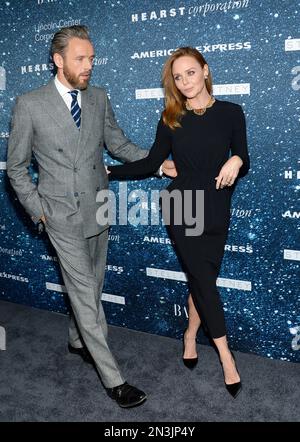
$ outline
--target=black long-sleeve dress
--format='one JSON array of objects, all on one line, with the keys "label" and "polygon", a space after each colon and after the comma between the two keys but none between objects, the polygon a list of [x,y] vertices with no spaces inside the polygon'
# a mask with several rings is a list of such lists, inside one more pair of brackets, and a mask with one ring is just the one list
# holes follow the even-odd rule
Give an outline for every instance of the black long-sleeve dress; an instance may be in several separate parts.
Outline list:
[{"label": "black long-sleeve dress", "polygon": [[[175,189],[181,191],[184,202],[187,198],[183,191],[191,190],[194,214],[199,212],[195,211],[196,203],[200,199],[195,190],[204,190],[204,229],[202,234],[197,236],[187,236],[186,231],[192,227],[186,222],[183,215],[183,223],[179,224],[175,221],[174,208],[171,204],[169,232],[174,241],[184,269],[188,276],[194,303],[201,319],[213,338],[223,337],[226,333],[223,309],[216,286],[216,280],[221,266],[230,218],[230,206],[232,193],[235,186],[216,190],[216,180],[221,168],[228,158],[230,153],[238,156],[244,161],[238,176],[244,176],[249,168],[249,160],[247,144],[245,119],[241,106],[230,102],[216,100],[213,106],[207,109],[202,116],[196,114],[192,111],[187,111],[180,121],[182,127],[173,130],[164,124],[161,118],[158,124],[156,138],[147,158],[119,166],[109,166],[110,177],[144,175],[156,171],[164,160],[172,152],[178,175],[167,188],[170,192]],[[164,207],[162,207],[164,220]]]}]

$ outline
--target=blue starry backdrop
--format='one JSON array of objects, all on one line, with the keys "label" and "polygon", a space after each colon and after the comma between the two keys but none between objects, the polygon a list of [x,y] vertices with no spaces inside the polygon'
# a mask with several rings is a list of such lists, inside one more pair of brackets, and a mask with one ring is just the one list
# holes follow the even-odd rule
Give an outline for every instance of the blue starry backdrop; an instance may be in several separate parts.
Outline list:
[{"label": "blue starry backdrop", "polygon": [[[46,236],[39,236],[10,188],[5,168],[11,113],[17,96],[47,83],[53,74],[48,50],[53,33],[65,25],[84,24],[88,26],[95,46],[96,56],[91,84],[107,88],[119,124],[130,139],[144,148],[151,147],[163,104],[160,79],[162,67],[169,54],[179,46],[195,46],[203,53],[211,69],[217,98],[241,104],[246,114],[251,166],[248,176],[240,180],[233,198],[231,224],[218,284],[225,311],[229,342],[233,349],[288,361],[300,361],[300,324],[298,219],[299,164],[296,153],[298,147],[300,70],[298,25],[299,5],[298,1],[266,0],[225,1],[195,0],[85,0],[1,0],[0,69],[0,195],[1,203],[0,226],[0,299],[68,314],[68,303],[55,253]],[[117,197],[117,208],[123,204],[134,212],[139,201],[140,210],[127,225],[116,224],[111,227],[103,303],[110,324],[180,339],[187,322],[186,302],[189,290],[171,242],[161,220],[158,225],[141,225],[142,221],[157,210],[157,204],[151,200],[153,193],[167,186],[170,179],[152,179],[109,183]],[[33,162],[30,171],[33,180],[38,180],[37,165]],[[198,342],[207,343],[207,339],[201,331]],[[109,164],[116,162],[107,154],[104,161]],[[144,199],[134,199],[144,190]],[[125,204],[121,197],[129,199]]]}]

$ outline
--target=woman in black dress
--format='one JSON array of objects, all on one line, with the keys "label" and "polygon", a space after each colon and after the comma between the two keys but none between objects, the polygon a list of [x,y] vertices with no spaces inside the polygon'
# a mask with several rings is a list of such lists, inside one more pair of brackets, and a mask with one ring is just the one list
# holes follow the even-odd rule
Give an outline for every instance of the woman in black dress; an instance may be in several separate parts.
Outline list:
[{"label": "woman in black dress", "polygon": [[187,223],[175,223],[175,210],[173,206],[164,215],[164,206],[162,210],[164,219],[169,217],[169,231],[188,277],[191,290],[188,300],[189,312],[189,323],[184,335],[184,346],[183,361],[188,368],[194,368],[198,360],[196,349],[196,334],[202,322],[217,347],[224,375],[224,382],[229,393],[235,398],[241,389],[241,382],[232,352],[228,348],[223,308],[217,291],[216,282],[223,256],[230,218],[230,206],[233,189],[237,178],[246,174],[249,168],[245,120],[242,109],[239,105],[229,102],[216,100],[212,95],[212,80],[208,65],[203,57],[196,49],[188,47],[176,50],[166,62],[163,72],[163,85],[165,89],[165,109],[158,124],[156,139],[147,158],[129,164],[107,167],[111,176],[144,175],[156,171],[165,158],[172,152],[178,175],[167,189],[180,191],[184,201],[186,190],[192,192],[193,208],[197,203],[200,194],[195,191],[204,190],[204,229],[202,234],[197,236],[187,236]]}]

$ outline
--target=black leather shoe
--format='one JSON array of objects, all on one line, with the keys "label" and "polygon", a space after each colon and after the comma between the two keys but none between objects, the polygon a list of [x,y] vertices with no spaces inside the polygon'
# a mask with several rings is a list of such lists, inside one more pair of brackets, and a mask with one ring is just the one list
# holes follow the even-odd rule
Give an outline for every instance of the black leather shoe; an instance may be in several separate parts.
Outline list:
[{"label": "black leather shoe", "polygon": [[241,391],[242,389],[242,383],[240,382],[236,382],[238,383],[231,384],[227,384],[225,383],[226,388],[230,395],[235,399]]},{"label": "black leather shoe", "polygon": [[194,358],[182,358],[182,360],[185,366],[191,370],[193,370],[196,366],[198,362],[198,357]]},{"label": "black leather shoe", "polygon": [[68,345],[68,349],[71,354],[75,354],[81,356],[84,362],[94,365],[94,361],[87,348],[86,347],[76,348],[72,347],[69,343]]},{"label": "black leather shoe", "polygon": [[[194,358],[183,358],[182,356],[182,360],[185,366],[191,370],[193,370],[197,364],[198,362],[198,356]],[[184,338],[184,334],[183,336],[183,355],[184,353],[185,349]],[[184,333],[185,335],[185,332]]]},{"label": "black leather shoe", "polygon": [[116,401],[121,408],[127,408],[137,406],[143,403],[147,398],[146,394],[142,391],[133,386],[132,386],[125,382],[125,383],[116,387],[112,388],[107,388],[106,390],[109,397]]},{"label": "black leather shoe", "polygon": [[[241,381],[231,384],[226,384],[225,379],[224,380],[225,386],[229,394],[235,399],[241,391],[242,389],[242,385]],[[230,351],[232,357],[235,363],[236,364],[235,358],[232,352]],[[240,374],[236,366],[236,367],[236,369],[240,377]],[[220,359],[220,362],[223,368],[223,366]]]}]

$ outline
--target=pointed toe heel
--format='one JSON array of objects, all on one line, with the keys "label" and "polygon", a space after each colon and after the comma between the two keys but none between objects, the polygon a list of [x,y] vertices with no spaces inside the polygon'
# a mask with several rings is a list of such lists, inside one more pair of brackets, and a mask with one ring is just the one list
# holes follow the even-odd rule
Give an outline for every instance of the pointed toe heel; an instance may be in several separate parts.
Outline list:
[{"label": "pointed toe heel", "polygon": [[[225,380],[224,378],[224,382],[226,389],[231,396],[235,399],[241,391],[242,389],[242,384],[241,379],[239,382],[231,384],[226,384]],[[239,375],[240,377],[240,374],[237,367],[235,357],[231,350],[230,352],[232,357],[234,361],[237,372]],[[220,359],[220,363],[223,369],[223,365]]]},{"label": "pointed toe heel", "polygon": [[241,391],[242,389],[242,383],[240,382],[236,382],[238,383],[230,384],[226,384],[225,382],[225,386],[229,394],[235,399]]},{"label": "pointed toe heel", "polygon": [[198,362],[198,357],[194,358],[182,358],[183,364],[188,368],[191,370],[193,370],[196,366]]},{"label": "pointed toe heel", "polygon": [[[183,364],[188,368],[191,370],[193,370],[196,366],[198,362],[198,356],[194,358],[186,358],[182,357]],[[185,331],[182,339],[183,343],[183,355],[185,351],[185,345],[184,341]]]}]

